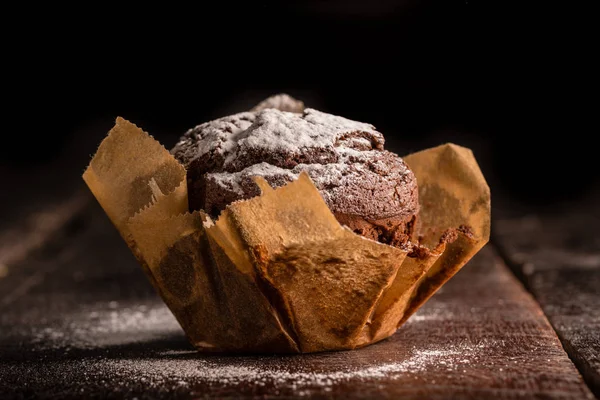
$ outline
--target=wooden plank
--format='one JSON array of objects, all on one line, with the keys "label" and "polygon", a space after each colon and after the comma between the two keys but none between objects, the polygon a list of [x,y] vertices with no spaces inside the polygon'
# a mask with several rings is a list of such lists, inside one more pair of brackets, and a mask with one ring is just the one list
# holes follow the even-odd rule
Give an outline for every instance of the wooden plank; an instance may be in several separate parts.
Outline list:
[{"label": "wooden plank", "polygon": [[22,164],[0,165],[0,180],[4,189],[0,191],[0,279],[11,273],[11,266],[26,258],[28,254],[44,245],[55,233],[60,231],[91,202],[95,201],[81,178],[81,174],[89,162],[89,154],[93,152],[104,135],[103,127],[86,127],[63,148],[60,156],[56,154],[42,164],[24,158]]},{"label": "wooden plank", "polygon": [[572,205],[551,214],[529,215],[518,218],[508,218],[497,221],[495,225],[494,239],[513,268],[536,298],[558,334],[565,348],[594,393],[600,397],[600,209],[594,201],[584,206],[580,202],[578,208]]},{"label": "wooden plank", "polygon": [[521,398],[575,399],[593,398],[537,304],[508,271],[492,247],[487,247],[444,287],[389,340],[355,351],[289,356],[205,356],[193,350],[174,319],[153,290],[114,228],[97,205],[82,219],[88,227],[66,241],[53,243],[22,262],[0,285],[0,398],[38,397],[87,398],[123,397],[134,398],[262,397],[419,398],[485,398],[516,399]]},{"label": "wooden plank", "polygon": [[59,232],[91,203],[92,197],[82,190],[68,197],[47,202],[44,207],[26,206],[28,212],[18,222],[6,223],[0,231],[0,278],[4,277],[9,274],[9,267],[24,259],[32,252],[45,245],[52,236]]}]

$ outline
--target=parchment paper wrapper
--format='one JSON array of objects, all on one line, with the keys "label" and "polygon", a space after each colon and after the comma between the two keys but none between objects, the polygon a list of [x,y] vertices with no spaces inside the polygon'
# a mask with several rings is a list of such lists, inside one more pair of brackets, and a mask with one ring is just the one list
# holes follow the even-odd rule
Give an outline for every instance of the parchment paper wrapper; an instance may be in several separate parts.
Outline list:
[{"label": "parchment paper wrapper", "polygon": [[387,338],[488,241],[490,230],[490,191],[471,151],[458,145],[448,144],[403,157],[417,176],[421,206],[419,231],[421,242],[431,250],[417,255],[361,237],[339,224],[307,175],[278,189],[272,189],[261,177],[256,180],[263,193],[253,199],[232,203],[215,222],[202,212],[188,212],[186,170],[156,140],[128,121],[118,117],[115,125],[94,156],[83,178],[142,266],[151,282],[179,322],[190,340],[199,350],[221,352],[310,352],[357,348]]}]

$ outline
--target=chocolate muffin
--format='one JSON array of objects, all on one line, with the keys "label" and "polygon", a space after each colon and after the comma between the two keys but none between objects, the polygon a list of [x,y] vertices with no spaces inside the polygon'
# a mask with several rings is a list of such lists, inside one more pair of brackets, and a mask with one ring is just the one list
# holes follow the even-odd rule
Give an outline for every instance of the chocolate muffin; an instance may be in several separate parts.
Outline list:
[{"label": "chocolate muffin", "polygon": [[[259,195],[259,189],[251,177],[261,175],[272,187],[279,187],[297,178],[302,171],[306,171],[339,222],[361,235],[391,245],[404,247],[412,237],[419,208],[417,183],[414,174],[400,157],[384,149],[384,136],[372,126],[308,108],[303,110],[301,102],[293,103],[291,98],[285,98],[286,108],[302,112],[289,112],[274,108],[266,108],[269,104],[268,100],[251,111],[232,115],[199,125],[186,132],[171,152],[186,167],[190,210],[202,209],[215,218],[229,203]],[[277,101],[270,103],[278,106]]]}]

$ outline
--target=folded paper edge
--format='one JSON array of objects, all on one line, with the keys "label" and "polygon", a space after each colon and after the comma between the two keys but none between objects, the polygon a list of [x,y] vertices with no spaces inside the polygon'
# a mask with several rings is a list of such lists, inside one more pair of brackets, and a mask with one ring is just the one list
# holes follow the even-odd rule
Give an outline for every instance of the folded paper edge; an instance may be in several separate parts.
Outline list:
[{"label": "folded paper edge", "polygon": [[[447,143],[442,145],[414,153],[404,157],[405,161],[413,171],[420,169],[413,167],[418,158],[426,158],[431,154],[436,154],[439,158],[444,157],[449,159],[456,158],[462,160],[461,165],[470,167],[467,171],[471,181],[476,182],[476,188],[483,189],[481,193],[485,208],[483,213],[484,217],[475,237],[468,231],[457,230],[458,234],[457,240],[445,246],[444,251],[421,279],[419,283],[412,291],[410,302],[398,326],[399,327],[427,301],[475,255],[489,242],[491,229],[491,196],[490,189],[471,149],[451,143]],[[453,256],[458,258],[452,264],[444,265],[446,259]],[[434,165],[434,160],[428,160],[420,165]],[[464,247],[458,248],[458,243],[463,243]],[[436,273],[429,275],[429,271],[436,271]],[[418,172],[414,172],[419,180]],[[456,250],[459,254],[453,254]],[[467,252],[462,251],[467,248]]]},{"label": "folded paper edge", "polygon": [[[187,185],[185,168],[177,161],[163,145],[146,132],[133,123],[119,116],[115,119],[115,123],[98,147],[82,176],[83,179],[115,226],[124,238],[128,238],[128,220],[136,214],[153,203],[153,193],[136,209],[127,214],[114,199],[125,196],[130,188],[131,182],[125,187],[126,182],[122,182],[122,187],[115,186],[115,182],[111,179],[111,175],[128,176],[138,177],[129,170],[126,174],[121,171],[115,171],[112,161],[106,158],[121,155],[115,158],[123,163],[122,159],[131,160],[134,154],[143,160],[146,154],[151,161],[153,157],[157,163],[154,172],[163,164],[158,164],[158,157],[169,163],[177,171],[179,181],[170,184],[172,188],[163,192],[166,197],[183,185]],[[143,165],[141,162],[133,165]],[[146,184],[150,185],[150,178]],[[110,193],[110,197],[106,194]]]},{"label": "folded paper edge", "polygon": [[[121,223],[120,221],[118,226],[111,216],[111,211],[106,209],[99,198],[99,194],[94,191],[95,188],[104,186],[100,174],[97,174],[93,167],[94,163],[94,159],[93,158],[83,175],[83,177],[92,192],[99,201],[119,231],[129,245],[132,237],[128,232],[124,232],[118,227]],[[480,242],[478,246],[474,246],[468,256],[465,262],[453,270],[449,269],[443,271],[448,272],[452,273],[431,291],[428,296],[420,301],[418,305],[414,308],[413,312],[423,303],[444,283],[466,263],[489,239],[489,229],[482,234],[486,236],[485,240]],[[159,142],[136,126],[128,121],[118,116],[115,127],[119,126],[121,124],[129,124],[144,134],[148,138],[160,145],[163,151],[167,153],[172,157],[168,151]],[[446,144],[433,149],[435,149],[446,146],[464,158],[466,152],[474,159],[471,150],[452,144]],[[369,317],[375,313],[377,306],[387,290],[390,288],[396,275],[394,275],[389,284],[382,289],[370,312]],[[127,220],[126,225],[127,227],[130,221],[137,215],[144,212],[147,209],[152,207],[156,203],[156,199],[149,199],[151,200]],[[165,197],[173,194],[183,186],[186,184],[185,173],[184,173],[182,181],[171,191],[164,195]],[[104,143],[111,137],[111,133],[116,128],[113,128],[109,134],[100,145],[99,150],[100,150]],[[142,255],[140,260],[140,255],[135,252],[132,247],[132,250],[140,262],[145,264],[145,262]],[[485,179],[478,168],[474,173],[479,174],[481,179],[485,182]],[[419,154],[432,149],[427,149],[412,155],[406,156],[405,160],[415,154]],[[405,315],[400,323],[404,322],[410,315]],[[362,329],[364,329],[369,320],[368,317]],[[424,281],[433,280],[433,277],[429,277]],[[396,274],[398,273],[398,269],[401,268],[401,264],[396,269]],[[410,304],[406,309],[411,311],[411,306]],[[488,188],[488,204],[489,202],[489,186]],[[378,244],[386,246],[388,245],[377,242]],[[278,309],[273,305],[271,305],[274,310]],[[189,213],[189,211],[183,211],[183,214]],[[141,265],[146,270],[148,266]],[[152,283],[156,284],[156,280],[154,278]],[[215,222],[216,225],[221,217],[221,216]],[[187,188],[184,189],[187,195]],[[414,290],[418,292],[418,288]],[[370,341],[364,345],[371,343]],[[159,289],[159,294],[162,294]],[[354,233],[352,232],[354,235],[359,236]],[[153,278],[150,275],[149,278]],[[265,298],[269,298],[265,296]]]}]

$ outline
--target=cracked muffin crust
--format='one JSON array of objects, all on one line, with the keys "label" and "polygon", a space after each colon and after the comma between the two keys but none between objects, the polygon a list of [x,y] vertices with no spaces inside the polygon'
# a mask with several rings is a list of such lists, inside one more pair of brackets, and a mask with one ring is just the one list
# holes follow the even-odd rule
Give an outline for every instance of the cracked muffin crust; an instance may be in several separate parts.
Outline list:
[{"label": "cracked muffin crust", "polygon": [[297,178],[302,171],[307,172],[327,204],[339,222],[365,237],[395,246],[404,247],[412,237],[419,209],[417,180],[405,162],[397,155],[384,149],[384,136],[371,125],[354,121],[308,108],[300,112],[290,112],[272,108],[257,107],[252,111],[228,116],[196,126],[185,133],[171,152],[186,167],[190,210],[202,209],[215,218],[229,204],[238,200],[251,198],[261,193],[252,178],[260,175],[273,187],[279,187]]}]

